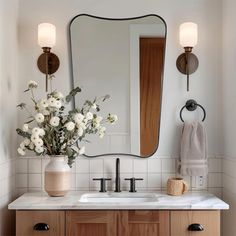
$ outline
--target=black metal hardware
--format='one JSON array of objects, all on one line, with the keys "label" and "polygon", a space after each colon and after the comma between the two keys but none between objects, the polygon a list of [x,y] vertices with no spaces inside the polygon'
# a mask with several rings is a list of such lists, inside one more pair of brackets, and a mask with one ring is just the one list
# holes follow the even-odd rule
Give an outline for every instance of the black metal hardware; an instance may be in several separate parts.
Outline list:
[{"label": "black metal hardware", "polygon": [[195,223],[188,226],[188,231],[204,231],[204,228],[201,224]]},{"label": "black metal hardware", "polygon": [[183,123],[184,121],[182,117],[182,112],[185,107],[188,111],[193,111],[197,109],[197,107],[200,107],[203,111],[203,117],[202,121],[204,121],[206,117],[206,112],[203,106],[202,106],[195,101],[196,100],[191,99],[187,101],[185,105],[185,106],[182,107],[180,111],[180,118]]},{"label": "black metal hardware", "polygon": [[187,91],[189,91],[189,75],[193,74],[197,69],[199,65],[199,62],[197,56],[194,54],[192,52],[193,47],[184,47],[185,52],[180,55],[177,59],[176,64],[178,70],[183,74],[187,75]]},{"label": "black metal hardware", "polygon": [[48,231],[50,228],[48,224],[44,223],[36,223],[38,224],[34,225],[33,230],[38,231]]},{"label": "black metal hardware", "polygon": [[143,180],[143,178],[137,178],[131,177],[133,178],[125,178],[125,180],[129,180],[130,182],[130,188],[129,192],[136,192],[136,189],[135,184],[136,180]]},{"label": "black metal hardware", "polygon": [[100,181],[100,191],[98,192],[106,192],[107,191],[106,188],[106,181],[111,180],[111,178],[93,178],[94,181]]},{"label": "black metal hardware", "polygon": [[115,186],[115,191],[113,192],[121,192],[120,185],[120,160],[118,157],[116,160],[116,171]]}]

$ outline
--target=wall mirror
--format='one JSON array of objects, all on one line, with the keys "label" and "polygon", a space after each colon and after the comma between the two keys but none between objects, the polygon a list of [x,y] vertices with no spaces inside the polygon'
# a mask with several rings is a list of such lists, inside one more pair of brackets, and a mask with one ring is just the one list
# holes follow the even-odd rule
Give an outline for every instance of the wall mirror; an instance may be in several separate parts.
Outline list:
[{"label": "wall mirror", "polygon": [[79,86],[82,90],[75,100],[74,105],[79,106],[87,99],[91,100],[95,97],[110,95],[110,99],[102,104],[101,114],[107,115],[110,112],[118,116],[118,120],[114,126],[107,126],[106,135],[102,138],[92,136],[88,137],[89,143],[85,143],[86,149],[86,156],[93,157],[97,156],[122,154],[143,157],[148,157],[154,154],[158,147],[161,110],[162,87],[163,79],[166,36],[166,25],[163,19],[156,15],[148,15],[140,17],[121,19],[112,19],[93,16],[84,14],[74,17],[70,23],[69,31],[72,66],[72,79],[73,87]]}]

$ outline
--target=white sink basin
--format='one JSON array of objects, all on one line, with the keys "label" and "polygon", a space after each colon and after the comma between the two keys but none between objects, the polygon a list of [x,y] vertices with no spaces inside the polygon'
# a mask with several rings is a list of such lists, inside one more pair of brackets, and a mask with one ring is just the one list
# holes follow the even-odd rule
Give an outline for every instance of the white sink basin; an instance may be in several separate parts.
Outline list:
[{"label": "white sink basin", "polygon": [[158,197],[156,194],[150,193],[130,193],[124,192],[118,193],[114,193],[110,192],[112,193],[99,193],[83,194],[79,200],[79,202],[84,203],[120,203],[124,204],[129,203],[127,204],[138,203],[143,203],[156,202],[158,201]]}]

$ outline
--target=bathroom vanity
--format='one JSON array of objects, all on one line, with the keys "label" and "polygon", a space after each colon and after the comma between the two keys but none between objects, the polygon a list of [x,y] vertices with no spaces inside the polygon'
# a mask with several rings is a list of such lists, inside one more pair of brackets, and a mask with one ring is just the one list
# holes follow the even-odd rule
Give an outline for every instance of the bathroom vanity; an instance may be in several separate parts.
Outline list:
[{"label": "bathroom vanity", "polygon": [[207,193],[188,193],[182,196],[177,197],[169,196],[164,193],[131,193],[127,192],[117,193],[85,193],[77,192],[71,193],[65,197],[53,198],[42,192],[36,193],[26,193],[9,205],[9,209],[16,210],[16,236],[37,235],[64,235],[69,236],[73,235],[100,236],[114,236],[118,235],[127,236],[187,236],[191,235],[208,236],[220,236],[220,210],[229,209],[228,204],[211,194]]}]

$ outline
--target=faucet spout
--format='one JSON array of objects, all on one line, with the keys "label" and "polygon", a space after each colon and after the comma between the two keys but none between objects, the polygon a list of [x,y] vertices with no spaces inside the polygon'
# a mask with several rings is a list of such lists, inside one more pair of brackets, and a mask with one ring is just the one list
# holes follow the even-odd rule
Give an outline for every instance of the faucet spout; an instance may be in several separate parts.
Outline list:
[{"label": "faucet spout", "polygon": [[115,186],[115,192],[121,192],[120,185],[120,160],[118,157],[116,160],[116,171]]}]

